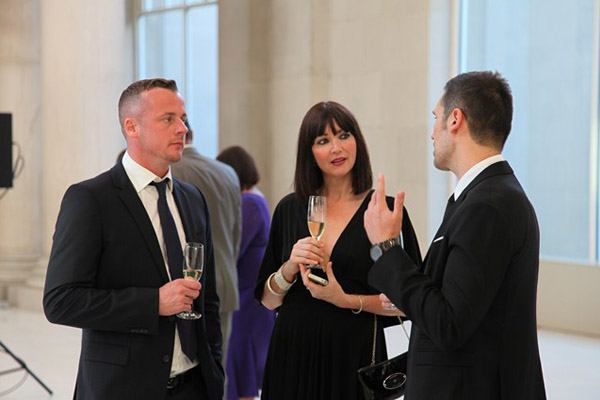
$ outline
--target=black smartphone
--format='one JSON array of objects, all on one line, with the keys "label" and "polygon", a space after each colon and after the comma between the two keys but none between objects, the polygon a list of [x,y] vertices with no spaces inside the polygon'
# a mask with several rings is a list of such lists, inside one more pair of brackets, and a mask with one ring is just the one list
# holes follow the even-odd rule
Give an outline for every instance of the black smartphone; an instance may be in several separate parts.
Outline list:
[{"label": "black smartphone", "polygon": [[329,282],[328,282],[326,274],[322,269],[313,268],[310,273],[309,271],[308,277],[311,281],[323,286],[327,286]]}]

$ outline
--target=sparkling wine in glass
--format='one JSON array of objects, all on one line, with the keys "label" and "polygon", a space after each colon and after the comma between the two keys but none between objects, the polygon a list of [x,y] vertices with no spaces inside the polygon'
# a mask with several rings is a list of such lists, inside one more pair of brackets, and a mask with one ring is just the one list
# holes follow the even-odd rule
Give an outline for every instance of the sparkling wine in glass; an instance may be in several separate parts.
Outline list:
[{"label": "sparkling wine in glass", "polygon": [[[184,257],[183,274],[184,279],[188,279],[199,280],[202,276],[204,265],[204,247],[202,243],[189,242],[185,245],[183,253]],[[191,320],[199,319],[202,315],[198,312],[194,311],[192,306],[192,311],[184,311],[176,315],[180,318]]]},{"label": "sparkling wine in glass", "polygon": [[[309,231],[312,237],[319,240],[324,232],[326,219],[326,212],[327,208],[325,196],[315,196],[309,196],[309,199],[307,213],[307,222]],[[323,269],[323,267],[317,264],[318,265],[309,265],[308,268],[312,268]]]}]

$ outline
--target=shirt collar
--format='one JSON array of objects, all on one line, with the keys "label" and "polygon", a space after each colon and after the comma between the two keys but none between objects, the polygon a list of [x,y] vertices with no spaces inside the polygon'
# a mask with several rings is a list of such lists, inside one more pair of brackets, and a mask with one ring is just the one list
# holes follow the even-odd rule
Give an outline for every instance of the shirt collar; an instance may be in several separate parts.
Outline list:
[{"label": "shirt collar", "polygon": [[126,173],[133,185],[137,193],[141,192],[144,189],[153,181],[158,182],[162,181],[165,179],[169,179],[167,185],[169,191],[173,191],[173,180],[170,166],[167,173],[163,178],[157,176],[152,172],[142,166],[130,157],[130,156],[126,150],[122,160],[122,164]]},{"label": "shirt collar", "polygon": [[458,199],[466,187],[482,172],[488,167],[495,163],[505,160],[501,154],[497,154],[481,161],[476,164],[467,171],[461,178],[458,182],[455,188],[454,193],[454,200]]}]

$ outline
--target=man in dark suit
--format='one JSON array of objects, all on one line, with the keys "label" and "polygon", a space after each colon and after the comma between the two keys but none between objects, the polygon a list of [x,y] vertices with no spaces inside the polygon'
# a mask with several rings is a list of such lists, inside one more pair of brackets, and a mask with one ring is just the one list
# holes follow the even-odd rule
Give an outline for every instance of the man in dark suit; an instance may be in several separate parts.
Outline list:
[{"label": "man in dark suit", "polygon": [[[219,301],[215,288],[214,261],[207,207],[202,193],[195,187],[171,178],[170,164],[181,159],[184,144],[186,111],[175,82],[161,78],[134,82],[123,92],[119,101],[119,118],[128,146],[122,161],[106,172],[94,178],[71,186],[64,195],[55,231],[44,291],[44,311],[50,322],[82,328],[82,346],[74,398],[80,399],[221,399],[223,391],[223,370],[221,366],[221,335],[219,321]],[[205,270],[200,282],[182,278],[182,247],[185,242],[202,242],[206,250]],[[192,308],[203,314],[199,320],[182,320],[175,315]]]},{"label": "man in dark suit", "polygon": [[[511,128],[512,114],[512,96],[507,82],[496,72],[470,72],[455,77],[446,84],[444,94],[433,112],[436,120],[433,130],[434,164],[438,169],[452,171],[459,181],[450,199],[441,225],[432,242],[422,267],[415,264],[394,239],[400,234],[403,214],[387,209],[383,176],[379,180],[377,190],[365,214],[365,228],[374,247],[373,256],[377,259],[369,275],[369,283],[384,294],[382,302],[396,307],[413,322],[408,361],[406,400],[455,399],[546,399],[538,347],[536,325],[536,297],[539,261],[539,230],[534,210],[508,163],[502,157],[501,152]],[[396,195],[395,210],[402,210],[404,192]]]}]

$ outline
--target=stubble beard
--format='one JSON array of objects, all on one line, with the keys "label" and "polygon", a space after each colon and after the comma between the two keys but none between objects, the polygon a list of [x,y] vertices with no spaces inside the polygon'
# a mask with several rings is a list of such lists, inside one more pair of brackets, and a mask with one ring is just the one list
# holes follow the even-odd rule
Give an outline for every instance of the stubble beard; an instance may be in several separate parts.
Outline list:
[{"label": "stubble beard", "polygon": [[434,150],[434,156],[433,163],[435,168],[442,171],[449,171],[449,169],[443,157],[442,157]]}]

